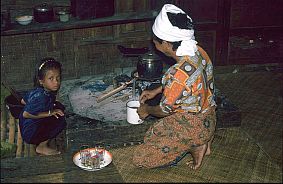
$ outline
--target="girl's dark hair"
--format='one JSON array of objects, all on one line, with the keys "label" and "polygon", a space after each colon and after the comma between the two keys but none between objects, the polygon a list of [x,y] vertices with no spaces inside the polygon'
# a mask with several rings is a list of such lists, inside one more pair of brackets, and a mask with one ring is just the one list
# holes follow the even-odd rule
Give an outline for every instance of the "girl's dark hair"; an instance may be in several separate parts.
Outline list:
[{"label": "girl's dark hair", "polygon": [[39,87],[40,85],[39,80],[43,80],[48,70],[50,70],[54,69],[59,70],[60,76],[62,72],[62,67],[61,63],[60,63],[53,58],[49,57],[47,58],[43,58],[40,62],[36,64],[34,80],[34,87]]},{"label": "girl's dark hair", "polygon": [[[190,30],[194,28],[194,25],[190,18],[187,17],[187,14],[180,13],[176,14],[168,12],[167,13],[168,18],[172,25],[177,27],[181,29],[188,29]],[[175,51],[180,46],[181,42],[182,41],[177,41],[179,42],[170,42],[173,46],[173,50]],[[153,39],[159,42],[160,43],[162,43],[163,40],[159,38],[155,35],[153,33]]]}]

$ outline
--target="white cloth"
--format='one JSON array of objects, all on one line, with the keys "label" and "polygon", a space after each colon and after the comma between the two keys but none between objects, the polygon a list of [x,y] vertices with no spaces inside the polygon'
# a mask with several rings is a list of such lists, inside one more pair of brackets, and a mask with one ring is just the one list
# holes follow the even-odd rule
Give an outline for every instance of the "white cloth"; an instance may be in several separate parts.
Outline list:
[{"label": "white cloth", "polygon": [[[197,42],[194,39],[194,30],[185,29],[181,29],[171,24],[169,18],[168,20],[167,12],[178,14],[177,13],[187,14],[184,11],[174,5],[170,4],[165,4],[160,12],[156,18],[154,23],[152,27],[153,33],[159,38],[166,41],[173,42],[182,41],[180,46],[177,48],[176,53],[177,56],[183,56],[185,55],[194,56],[196,51],[197,51],[197,45],[196,47]],[[186,16],[191,20],[192,20],[188,15]]]}]

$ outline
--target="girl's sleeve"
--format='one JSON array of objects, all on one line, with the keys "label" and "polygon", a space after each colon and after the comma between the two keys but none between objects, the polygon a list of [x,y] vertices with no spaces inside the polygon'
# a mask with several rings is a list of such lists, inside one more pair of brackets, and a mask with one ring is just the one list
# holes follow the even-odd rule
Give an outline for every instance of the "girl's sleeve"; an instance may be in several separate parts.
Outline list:
[{"label": "girl's sleeve", "polygon": [[23,100],[27,103],[29,95],[30,92],[28,92],[23,96]]},{"label": "girl's sleeve", "polygon": [[29,95],[29,97],[26,102],[26,104],[24,108],[24,112],[25,111],[33,115],[37,115],[39,112],[43,112],[46,111],[45,106],[45,102],[44,98],[45,99],[43,94],[41,93],[37,93]]}]

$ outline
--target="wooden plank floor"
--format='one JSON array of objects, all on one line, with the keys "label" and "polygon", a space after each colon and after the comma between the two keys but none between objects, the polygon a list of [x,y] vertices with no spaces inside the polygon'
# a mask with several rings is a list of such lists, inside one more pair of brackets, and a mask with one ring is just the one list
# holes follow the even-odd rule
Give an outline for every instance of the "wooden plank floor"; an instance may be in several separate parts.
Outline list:
[{"label": "wooden plank floor", "polygon": [[98,171],[92,172],[85,171],[73,164],[72,159],[72,155],[68,154],[64,154],[59,156],[38,156],[27,158],[7,159],[1,160],[1,183],[36,183],[40,182],[47,183],[100,183],[104,182],[109,183],[120,183],[124,181],[113,164],[109,165],[103,169]]},{"label": "wooden plank floor", "polygon": [[[35,183],[39,182],[54,183],[97,183],[106,182],[113,183],[153,181],[164,182],[172,181],[189,182],[277,182],[282,182],[282,122],[283,118],[282,101],[282,78],[283,74],[282,70],[273,72],[268,70],[250,72],[242,71],[234,72],[230,69],[228,73],[216,74],[216,86],[242,111],[242,125],[234,131],[218,131],[212,150],[212,155],[204,160],[203,168],[196,172],[189,171],[183,162],[174,169],[156,170],[140,170],[131,166],[130,158],[131,154],[127,151],[131,149],[131,145],[139,144],[142,140],[145,132],[152,122],[150,121],[138,126],[130,126],[122,122],[116,122],[116,125],[80,117],[73,114],[69,114],[68,119],[67,138],[66,142],[67,148],[65,153],[59,156],[40,156],[24,158],[13,158],[1,159],[1,183]],[[82,170],[73,164],[72,159],[73,155],[79,150],[79,146],[86,143],[92,146],[98,143],[105,143],[114,155],[112,163],[100,171],[90,172]],[[225,139],[239,134],[243,137],[240,142],[235,139],[231,140]],[[239,148],[243,155],[236,153],[233,145]],[[240,174],[244,176],[241,178],[236,178]],[[251,157],[255,156],[252,162]],[[246,173],[250,173],[251,177]]]}]

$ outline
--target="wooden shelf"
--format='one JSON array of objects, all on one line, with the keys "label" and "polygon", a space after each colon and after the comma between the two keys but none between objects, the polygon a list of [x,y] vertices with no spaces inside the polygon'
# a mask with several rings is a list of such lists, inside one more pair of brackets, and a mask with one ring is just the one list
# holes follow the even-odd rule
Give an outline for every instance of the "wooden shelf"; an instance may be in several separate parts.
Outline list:
[{"label": "wooden shelf", "polygon": [[230,29],[230,33],[231,35],[247,32],[255,33],[256,32],[269,31],[273,31],[278,32],[276,31],[281,31],[283,30],[283,26],[264,26],[260,27],[244,27],[232,28]]},{"label": "wooden shelf", "polygon": [[156,11],[147,11],[149,12],[145,12],[135,13],[137,12],[129,13],[117,14],[113,16],[101,18],[94,19],[80,20],[77,18],[73,18],[73,17],[67,22],[63,22],[57,21],[46,23],[38,23],[33,21],[31,24],[24,26],[17,23],[12,23],[11,28],[7,30],[1,31],[1,36],[17,35],[22,34],[38,33],[45,32],[56,31],[60,31],[72,29],[77,29],[93,27],[108,26],[112,25],[121,24],[141,22],[154,20],[155,16],[157,15]]}]

